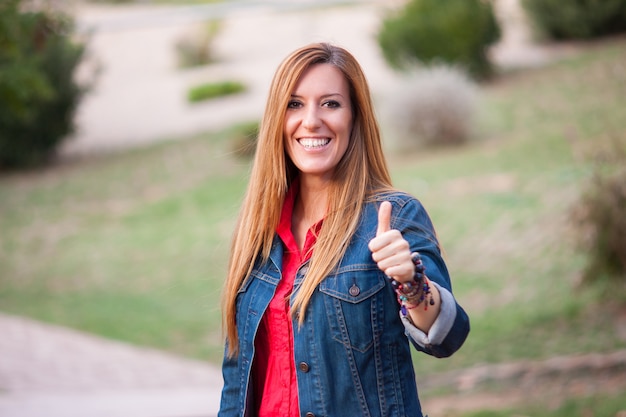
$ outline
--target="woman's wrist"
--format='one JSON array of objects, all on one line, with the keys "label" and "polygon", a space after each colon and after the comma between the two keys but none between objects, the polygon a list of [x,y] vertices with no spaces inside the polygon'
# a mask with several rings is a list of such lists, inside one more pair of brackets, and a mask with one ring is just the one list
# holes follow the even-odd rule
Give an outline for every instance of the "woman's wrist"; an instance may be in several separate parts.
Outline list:
[{"label": "woman's wrist", "polygon": [[414,272],[412,280],[402,283],[393,279],[391,281],[399,302],[403,308],[409,310],[415,308],[424,303],[424,310],[428,310],[428,306],[433,306],[435,302],[432,294],[430,282],[425,274],[425,267],[422,262],[420,254],[417,252],[411,253],[411,258],[414,265]]}]

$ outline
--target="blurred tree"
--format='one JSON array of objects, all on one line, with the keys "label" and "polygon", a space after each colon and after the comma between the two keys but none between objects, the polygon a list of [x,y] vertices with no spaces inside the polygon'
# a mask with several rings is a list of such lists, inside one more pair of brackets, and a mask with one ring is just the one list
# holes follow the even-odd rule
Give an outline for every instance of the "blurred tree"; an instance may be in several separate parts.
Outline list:
[{"label": "blurred tree", "polygon": [[388,63],[397,68],[402,68],[415,59],[425,63],[438,63],[442,62],[463,67],[475,78],[487,78],[492,72],[492,67],[487,54],[487,48],[500,38],[500,28],[495,18],[490,0],[410,0],[404,8],[386,18],[378,35],[378,42]]},{"label": "blurred tree", "polygon": [[626,31],[626,0],[523,0],[523,6],[538,29],[553,39],[589,39]]},{"label": "blurred tree", "polygon": [[15,168],[35,165],[43,162],[51,156],[61,142],[73,129],[73,114],[85,90],[74,79],[74,73],[83,56],[84,46],[72,39],[73,22],[67,16],[49,11],[20,11],[19,0],[1,0],[0,5],[0,109],[0,168]]}]

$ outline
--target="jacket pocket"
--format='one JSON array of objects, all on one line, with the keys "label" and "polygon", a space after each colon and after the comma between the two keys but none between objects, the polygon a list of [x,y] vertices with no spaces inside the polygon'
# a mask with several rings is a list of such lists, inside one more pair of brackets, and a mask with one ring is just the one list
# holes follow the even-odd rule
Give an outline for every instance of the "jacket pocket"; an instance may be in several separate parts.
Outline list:
[{"label": "jacket pocket", "polygon": [[381,291],[386,286],[386,279],[378,268],[367,265],[353,265],[346,269],[340,269],[337,273],[326,278],[320,285],[319,289],[323,296],[328,322],[333,339],[344,345],[360,352],[364,352],[371,348],[375,337],[378,337],[378,329],[383,318],[383,301]]}]

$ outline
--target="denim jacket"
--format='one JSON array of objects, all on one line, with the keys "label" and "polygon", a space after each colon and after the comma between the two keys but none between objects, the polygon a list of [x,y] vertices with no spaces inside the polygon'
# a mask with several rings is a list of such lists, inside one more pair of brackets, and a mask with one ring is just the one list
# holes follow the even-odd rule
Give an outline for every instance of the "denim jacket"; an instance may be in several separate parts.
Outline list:
[{"label": "denim jacket", "polygon": [[[469,332],[469,318],[452,296],[449,274],[440,254],[431,220],[419,201],[405,193],[393,192],[378,196],[378,201],[388,200],[392,203],[391,227],[400,230],[413,251],[420,253],[429,278],[440,291],[442,301],[440,314],[427,335],[399,313],[399,305],[389,281],[373,260],[367,243],[376,235],[378,216],[378,202],[366,202],[359,225],[340,264],[320,284],[312,296],[302,326],[293,320],[294,348],[300,413],[302,417],[328,416],[384,416],[389,417],[422,416],[409,342],[418,350],[437,357],[447,357],[461,347]],[[225,355],[222,369],[224,380],[219,417],[254,416],[254,392],[250,377],[254,356],[254,339],[262,317],[281,278],[283,246],[279,238],[275,236],[269,262],[258,262],[238,293],[236,319],[239,338],[239,355],[232,359]],[[300,268],[295,278],[294,295],[309,268],[306,262]]]}]

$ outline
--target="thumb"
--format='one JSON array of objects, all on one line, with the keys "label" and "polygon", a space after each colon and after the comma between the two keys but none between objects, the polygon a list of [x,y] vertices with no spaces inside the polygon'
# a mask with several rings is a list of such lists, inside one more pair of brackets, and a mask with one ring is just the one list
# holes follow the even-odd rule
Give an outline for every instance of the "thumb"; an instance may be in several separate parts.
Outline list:
[{"label": "thumb", "polygon": [[392,207],[390,202],[385,201],[380,204],[378,215],[378,223],[376,237],[390,230],[391,228],[391,217]]}]

